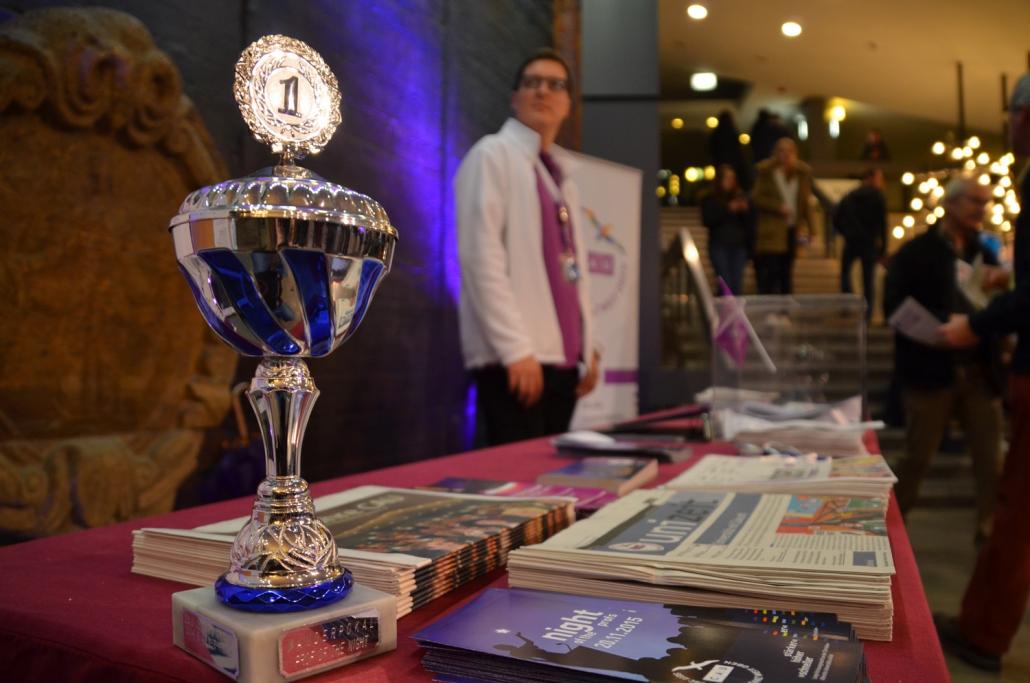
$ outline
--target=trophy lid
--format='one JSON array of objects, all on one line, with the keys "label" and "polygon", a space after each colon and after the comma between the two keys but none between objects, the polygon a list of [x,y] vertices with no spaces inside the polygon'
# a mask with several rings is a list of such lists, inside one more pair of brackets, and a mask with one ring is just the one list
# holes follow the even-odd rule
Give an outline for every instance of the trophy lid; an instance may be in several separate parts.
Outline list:
[{"label": "trophy lid", "polygon": [[243,178],[228,180],[198,189],[186,197],[168,228],[200,218],[278,218],[312,220],[338,224],[359,226],[383,232],[396,238],[397,234],[382,206],[370,197],[324,179],[310,171],[298,166],[277,166],[263,169]]},{"label": "trophy lid", "polygon": [[341,121],[339,88],[335,77],[318,53],[301,41],[281,35],[269,35],[259,39],[244,51],[235,68],[234,94],[246,123],[258,140],[269,145],[272,151],[281,155],[281,164],[260,170],[243,178],[228,180],[196,190],[187,197],[170,223],[169,228],[194,220],[213,218],[258,218],[311,220],[376,230],[396,239],[397,233],[381,205],[369,197],[324,179],[310,171],[294,164],[294,160],[321,151]]}]

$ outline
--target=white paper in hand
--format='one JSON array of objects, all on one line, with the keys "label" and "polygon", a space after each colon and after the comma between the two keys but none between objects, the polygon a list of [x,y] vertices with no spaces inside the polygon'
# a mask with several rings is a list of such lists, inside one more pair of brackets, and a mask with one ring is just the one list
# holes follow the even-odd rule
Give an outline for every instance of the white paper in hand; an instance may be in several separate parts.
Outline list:
[{"label": "white paper in hand", "polygon": [[937,330],[943,323],[922,305],[911,297],[907,297],[888,319],[888,324],[902,334],[916,341],[929,346],[943,346],[943,339]]}]

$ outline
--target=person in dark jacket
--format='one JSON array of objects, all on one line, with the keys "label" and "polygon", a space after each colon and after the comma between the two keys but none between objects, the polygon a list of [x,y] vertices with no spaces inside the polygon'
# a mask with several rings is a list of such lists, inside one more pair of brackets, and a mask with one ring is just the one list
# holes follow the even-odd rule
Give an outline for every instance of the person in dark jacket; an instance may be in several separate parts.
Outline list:
[{"label": "person in dark jacket", "polygon": [[742,294],[744,272],[754,238],[754,215],[748,198],[738,183],[735,171],[730,165],[720,165],[717,170],[713,191],[701,201],[702,221],[708,230],[708,246],[710,259],[716,276],[723,279],[734,295]]},{"label": "person in dark jacket", "polygon": [[749,168],[745,163],[743,149],[739,137],[739,133],[732,112],[725,110],[718,115],[718,123],[709,136],[709,150],[713,165],[717,167],[725,164],[731,166],[736,174],[738,184],[746,191],[750,189],[751,183]]},{"label": "person in dark jacket", "polygon": [[[1014,261],[1016,285],[1014,289],[993,299],[987,307],[971,316],[956,315],[939,330],[946,341],[957,347],[968,347],[993,336],[1019,333],[1010,368],[1009,395],[1011,435],[994,512],[994,531],[981,549],[957,619],[934,615],[939,635],[945,648],[978,668],[995,671],[1001,670],[1001,658],[1010,648],[1023,620],[1030,595],[1030,515],[1027,511],[1027,495],[1030,490],[1030,212],[1025,208],[1030,199],[1030,174],[1025,167],[1020,180],[1022,210],[1016,223]],[[1026,73],[1015,84],[1009,109],[1009,131],[1013,151],[1022,158],[1030,157],[1030,73]]]},{"label": "person in dark jacket", "polygon": [[[902,390],[906,424],[906,451],[897,468],[898,484],[894,487],[901,513],[906,514],[916,504],[920,483],[939,448],[952,416],[959,419],[973,463],[977,487],[977,541],[986,538],[990,531],[991,517],[1001,463],[1001,442],[1002,424],[1000,351],[997,341],[988,339],[973,348],[960,350],[923,344],[899,332],[895,334],[894,372]],[[954,313],[969,313],[973,306],[963,295],[956,278],[958,258],[970,264],[979,257],[987,264],[998,264],[977,237],[992,195],[987,187],[964,175],[948,184],[943,201],[945,213],[940,222],[905,244],[892,258],[888,266],[884,298],[885,313],[890,316],[909,296],[944,323]]]},{"label": "person in dark jacket", "polygon": [[786,137],[792,137],[790,131],[784,123],[779,115],[762,107],[759,111],[750,133],[753,162],[756,164],[772,156],[775,146],[779,139]]},{"label": "person in dark jacket", "polygon": [[851,269],[856,259],[861,263],[863,292],[866,302],[866,321],[870,319],[874,305],[874,271],[876,263],[884,258],[887,241],[887,208],[883,192],[884,176],[881,168],[868,169],[863,176],[861,185],[847,194],[838,204],[834,218],[834,225],[845,241],[841,265],[841,292],[852,293]]}]

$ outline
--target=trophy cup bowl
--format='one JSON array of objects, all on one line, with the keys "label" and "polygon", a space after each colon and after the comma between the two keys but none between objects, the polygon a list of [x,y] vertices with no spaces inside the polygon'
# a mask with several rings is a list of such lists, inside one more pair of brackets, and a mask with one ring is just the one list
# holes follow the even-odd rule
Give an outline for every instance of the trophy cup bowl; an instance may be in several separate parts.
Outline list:
[{"label": "trophy cup bowl", "polygon": [[[262,358],[247,394],[257,416],[265,450],[266,478],[259,486],[251,517],[234,539],[229,570],[215,583],[217,597],[229,607],[260,612],[287,612],[323,606],[345,597],[353,584],[351,573],[340,565],[333,535],[315,515],[307,484],[300,476],[301,447],[308,418],[318,393],[303,358],[327,356],[357,329],[383,276],[389,271],[397,236],[383,208],[371,198],[325,180],[291,162],[297,155],[319,151],[339,122],[339,97],[335,79],[317,54],[301,42],[281,36],[266,36],[249,47],[237,65],[235,92],[249,126],[283,156],[282,164],[243,178],[222,182],[190,193],[169,225],[176,257],[201,312],[213,331],[240,354]],[[281,91],[265,94],[263,87],[281,88],[283,107],[276,107]]]}]

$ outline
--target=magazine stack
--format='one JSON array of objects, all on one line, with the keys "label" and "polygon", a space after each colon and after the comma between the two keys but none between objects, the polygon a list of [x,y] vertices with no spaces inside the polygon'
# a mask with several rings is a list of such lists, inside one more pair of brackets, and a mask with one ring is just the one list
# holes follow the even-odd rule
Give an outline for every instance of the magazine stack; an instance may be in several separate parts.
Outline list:
[{"label": "magazine stack", "polygon": [[615,493],[598,488],[551,485],[525,482],[481,479],[461,477],[446,477],[420,489],[498,496],[522,498],[546,498],[567,497],[575,500],[574,504],[577,518],[586,517],[618,497]]},{"label": "magazine stack", "polygon": [[853,625],[860,638],[878,640],[891,639],[893,612],[890,583],[894,568],[886,527],[886,501],[879,498],[823,497],[771,494],[660,490],[636,490],[543,543],[514,551],[509,558],[509,584],[515,587],[694,606],[828,612]]},{"label": "magazine stack", "polygon": [[819,681],[837,683],[859,683],[866,680],[863,647],[849,626],[830,615],[702,608],[516,589],[489,589],[461,609],[454,611],[413,636],[425,650],[423,665],[438,681],[541,682],[617,681],[621,680],[722,682],[765,681]]},{"label": "magazine stack", "polygon": [[[365,486],[315,499],[316,511],[338,541],[339,557],[360,584],[396,595],[398,617],[504,564],[511,548],[540,542],[572,523],[574,516],[572,499],[505,498],[374,486]],[[210,585],[228,568],[231,545],[235,534],[249,518],[240,518],[189,530],[147,528],[134,531],[132,572],[198,585]]]},{"label": "magazine stack", "polygon": [[784,493],[827,496],[874,497],[886,500],[897,479],[882,456],[878,454],[838,457],[822,456],[811,454],[797,456],[780,454],[757,456],[735,456],[710,454],[702,457],[695,465],[667,483],[665,488],[698,491],[705,490],[764,493]]}]

